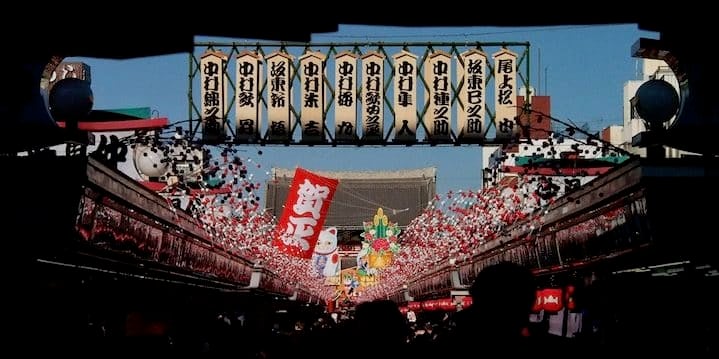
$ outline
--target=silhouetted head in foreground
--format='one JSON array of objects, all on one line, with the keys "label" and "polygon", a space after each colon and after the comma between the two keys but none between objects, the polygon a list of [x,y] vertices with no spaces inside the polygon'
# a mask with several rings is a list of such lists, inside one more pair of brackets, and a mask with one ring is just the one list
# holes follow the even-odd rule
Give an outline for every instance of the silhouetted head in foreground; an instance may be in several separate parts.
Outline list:
[{"label": "silhouetted head in foreground", "polygon": [[536,287],[533,275],[528,269],[510,262],[502,262],[485,268],[479,273],[470,289],[470,294],[473,300],[472,308],[473,323],[480,332],[486,332],[498,336],[510,336],[519,335],[522,329],[527,325],[532,306],[535,300]]},{"label": "silhouetted head in foreground", "polygon": [[355,325],[359,335],[364,337],[369,335],[375,344],[372,345],[387,345],[392,347],[396,347],[405,343],[408,330],[406,322],[396,303],[389,300],[376,300],[374,301],[360,303],[355,309]]}]

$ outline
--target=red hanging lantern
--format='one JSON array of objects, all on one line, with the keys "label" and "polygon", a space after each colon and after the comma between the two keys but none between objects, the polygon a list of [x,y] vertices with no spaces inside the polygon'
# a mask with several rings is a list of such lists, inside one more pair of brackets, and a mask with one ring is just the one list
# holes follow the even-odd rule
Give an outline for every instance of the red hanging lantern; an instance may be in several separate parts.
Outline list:
[{"label": "red hanging lantern", "polygon": [[437,300],[427,300],[423,302],[422,303],[422,309],[426,311],[434,311],[438,309],[438,305]]},{"label": "red hanging lantern", "polygon": [[403,315],[407,313],[408,311],[408,307],[406,306],[401,306],[399,309],[400,311]]},{"label": "red hanging lantern", "polygon": [[441,310],[441,301],[438,299],[434,299],[436,300],[432,300],[432,306],[433,310],[438,311],[436,310]]},{"label": "red hanging lantern", "polygon": [[457,308],[456,307],[452,299],[450,298],[439,299],[439,306],[441,310],[446,311],[453,311]]},{"label": "red hanging lantern", "polygon": [[422,303],[420,302],[409,302],[408,305],[408,309],[414,311],[418,311],[422,309]]},{"label": "red hanging lantern", "polygon": [[468,296],[462,298],[462,306],[463,308],[467,308],[471,306],[473,302],[472,297]]},{"label": "red hanging lantern", "polygon": [[543,303],[542,307],[544,311],[551,313],[555,313],[559,311],[563,308],[563,303],[562,288],[547,288],[542,291]]},{"label": "red hanging lantern", "polygon": [[565,289],[565,301],[567,310],[574,312],[577,309],[575,299],[575,287],[572,285],[568,285]]},{"label": "red hanging lantern", "polygon": [[457,311],[457,302],[453,299],[451,299],[449,304],[448,305],[448,310],[451,311]]},{"label": "red hanging lantern", "polygon": [[537,290],[536,293],[535,301],[532,307],[531,312],[536,314],[541,312],[543,308],[543,302],[544,304],[543,295],[543,290]]}]

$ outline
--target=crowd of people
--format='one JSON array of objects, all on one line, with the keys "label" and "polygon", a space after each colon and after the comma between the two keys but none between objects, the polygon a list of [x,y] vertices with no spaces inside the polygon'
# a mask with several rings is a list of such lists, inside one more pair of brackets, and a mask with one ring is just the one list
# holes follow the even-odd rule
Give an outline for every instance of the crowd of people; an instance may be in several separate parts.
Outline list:
[{"label": "crowd of people", "polygon": [[[26,323],[34,338],[43,338],[43,346],[23,347],[26,352],[33,351],[101,356],[109,353],[126,357],[137,355],[255,358],[286,358],[327,356],[349,358],[377,358],[506,357],[550,354],[554,358],[568,356],[594,357],[628,353],[639,355],[659,354],[680,347],[688,357],[703,357],[716,352],[716,314],[705,310],[717,301],[710,288],[696,287],[696,282],[687,281],[683,292],[665,293],[666,282],[627,281],[607,282],[600,278],[589,287],[582,311],[584,326],[570,335],[559,334],[543,323],[530,322],[537,287],[534,276],[526,267],[509,262],[502,262],[482,269],[470,289],[473,305],[453,311],[431,311],[403,314],[397,303],[385,299],[368,301],[338,311],[326,312],[322,307],[274,299],[218,296],[207,299],[204,295],[177,292],[164,296],[143,290],[125,298],[121,289],[89,308],[75,296],[50,308]],[[661,295],[680,302],[691,289],[700,297],[684,300],[705,309],[702,318],[687,316],[691,311],[666,311],[665,303],[645,301]],[[30,333],[15,328],[14,334]],[[63,299],[53,297],[49,303]]]},{"label": "crowd of people", "polygon": [[529,313],[535,298],[535,285],[531,273],[521,266],[505,262],[487,268],[480,273],[470,291],[474,301],[471,307],[457,312],[447,313],[429,312],[418,315],[416,321],[410,321],[400,310],[398,304],[388,300],[376,300],[359,303],[356,307],[340,312],[313,312],[295,313],[282,311],[282,316],[273,311],[274,317],[257,320],[262,313],[226,312],[187,319],[153,317],[150,313],[130,313],[121,324],[97,318],[88,318],[84,339],[65,344],[65,349],[71,352],[97,354],[111,352],[126,355],[142,355],[155,354],[168,355],[191,354],[202,357],[286,358],[328,355],[349,358],[380,358],[401,357],[430,358],[462,355],[469,347],[495,354],[518,355],[530,354],[537,350],[537,344],[529,340],[537,338],[539,333],[527,330],[529,323]]}]

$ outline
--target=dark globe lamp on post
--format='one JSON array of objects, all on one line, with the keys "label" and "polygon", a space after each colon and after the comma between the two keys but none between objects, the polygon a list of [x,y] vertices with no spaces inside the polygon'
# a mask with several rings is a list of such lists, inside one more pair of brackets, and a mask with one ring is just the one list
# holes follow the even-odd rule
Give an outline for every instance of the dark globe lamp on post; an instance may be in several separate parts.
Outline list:
[{"label": "dark globe lamp on post", "polygon": [[[672,85],[662,79],[654,79],[646,82],[639,87],[634,97],[631,101],[638,114],[643,120],[648,131],[661,139],[665,129],[665,123],[669,121],[672,117],[676,115],[679,105],[679,98],[676,91]],[[661,140],[655,141],[647,146],[647,157],[652,158],[663,158],[665,154],[663,145]]]},{"label": "dark globe lamp on post", "polygon": [[57,82],[53,87],[49,95],[49,110],[53,117],[57,121],[64,121],[68,130],[73,131],[77,130],[79,121],[87,117],[93,108],[94,100],[89,81],[75,78],[67,78]]}]

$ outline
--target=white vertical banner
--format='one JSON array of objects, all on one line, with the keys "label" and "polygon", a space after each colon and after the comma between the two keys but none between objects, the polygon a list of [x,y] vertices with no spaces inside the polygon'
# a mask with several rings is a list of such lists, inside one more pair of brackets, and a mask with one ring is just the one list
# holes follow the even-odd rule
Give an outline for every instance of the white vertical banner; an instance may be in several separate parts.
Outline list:
[{"label": "white vertical banner", "polygon": [[302,142],[322,142],[325,138],[325,118],[324,114],[326,94],[325,93],[325,55],[319,52],[308,51],[299,58],[301,90],[301,96],[300,117],[302,132]]},{"label": "white vertical banner", "polygon": [[357,55],[347,51],[339,53],[335,57],[335,140],[340,141],[350,141],[356,139],[357,109],[356,93],[357,73]]},{"label": "white vertical banner", "polygon": [[459,62],[458,75],[461,86],[459,90],[459,99],[462,105],[458,107],[458,122],[459,138],[467,140],[479,140],[483,138],[485,133],[485,128],[484,124],[486,115],[485,102],[486,95],[485,88],[487,57],[484,53],[476,49],[472,49],[460,54],[461,62]]},{"label": "white vertical banner", "polygon": [[394,69],[393,94],[393,104],[395,113],[394,124],[394,140],[401,142],[416,142],[417,120],[417,56],[404,50],[393,56]]},{"label": "white vertical banner", "polygon": [[426,83],[426,101],[428,101],[428,109],[424,117],[424,123],[428,132],[428,136],[431,141],[446,141],[451,140],[452,120],[452,111],[451,107],[452,93],[452,58],[450,54],[442,51],[436,51],[427,57],[424,66],[424,76]]},{"label": "white vertical banner", "polygon": [[259,140],[261,111],[260,100],[260,84],[262,83],[261,72],[262,65],[260,57],[256,52],[244,51],[236,56],[235,97],[236,108],[235,115],[235,140],[241,142],[255,142]]},{"label": "white vertical banner", "polygon": [[227,98],[227,82],[225,78],[225,70],[228,57],[220,51],[213,51],[209,50],[201,56],[200,67],[201,77],[201,117],[203,137],[204,141],[218,142],[222,142],[226,140],[227,132],[226,116],[228,103]]},{"label": "white vertical banner", "polygon": [[271,141],[288,141],[291,139],[292,119],[290,107],[291,101],[292,73],[292,59],[288,54],[281,52],[275,52],[266,57],[267,71],[267,82],[268,139]]},{"label": "white vertical banner", "polygon": [[510,139],[514,138],[518,135],[520,130],[517,115],[516,99],[517,95],[516,85],[517,65],[517,54],[505,48],[493,54],[494,62],[495,104],[495,118],[494,122],[495,126],[497,139]]},{"label": "white vertical banner", "polygon": [[375,52],[369,52],[362,57],[362,102],[363,140],[372,142],[384,140],[384,62],[385,58],[382,54]]}]

